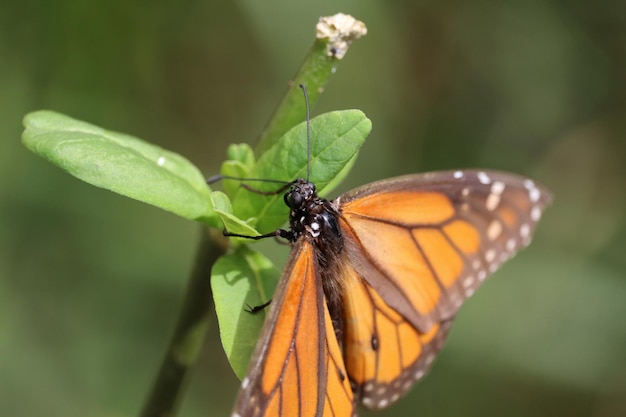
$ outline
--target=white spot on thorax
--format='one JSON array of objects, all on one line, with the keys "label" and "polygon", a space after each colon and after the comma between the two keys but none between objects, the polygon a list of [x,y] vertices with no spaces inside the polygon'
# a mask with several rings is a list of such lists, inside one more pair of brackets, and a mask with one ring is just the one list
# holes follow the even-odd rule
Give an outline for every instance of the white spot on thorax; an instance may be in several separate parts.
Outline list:
[{"label": "white spot on thorax", "polygon": [[166,159],[162,156],[158,158],[157,163],[158,166],[162,166],[164,165],[166,160],[164,160]]},{"label": "white spot on thorax", "polygon": [[453,175],[455,177],[453,178],[459,179],[463,177],[463,172],[461,171],[455,171]]}]

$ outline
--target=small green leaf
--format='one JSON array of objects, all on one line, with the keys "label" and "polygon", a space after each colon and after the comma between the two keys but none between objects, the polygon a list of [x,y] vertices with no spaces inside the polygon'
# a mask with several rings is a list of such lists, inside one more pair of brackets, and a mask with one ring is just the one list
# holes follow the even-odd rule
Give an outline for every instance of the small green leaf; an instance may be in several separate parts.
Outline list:
[{"label": "small green leaf", "polygon": [[213,267],[212,271],[211,282],[219,324],[221,338],[224,349],[235,372],[239,378],[243,378],[245,374],[265,317],[265,310],[255,313],[246,312],[247,306],[258,306],[268,301],[271,297],[278,276],[278,272],[271,262],[262,255],[246,246],[242,245],[232,254],[220,258]]},{"label": "small green leaf", "polygon": [[[359,110],[347,110],[327,113],[314,118],[310,121],[311,135],[311,179],[320,194],[328,193],[348,171],[352,165],[360,147],[371,130],[371,121]],[[261,156],[250,173],[250,178],[262,178],[289,182],[299,178],[305,178],[307,174],[307,154],[306,123],[301,123],[290,130]],[[288,216],[288,210],[284,203],[282,192],[275,195],[261,195],[239,187],[233,200],[234,213],[239,218],[249,220],[249,223],[262,233],[273,230],[283,225]],[[258,188],[269,192],[278,190],[281,186],[275,183],[260,183]]]},{"label": "small green leaf", "polygon": [[215,212],[219,215],[225,227],[229,232],[247,236],[256,236],[260,234],[254,228],[250,227],[247,223],[233,215],[232,205],[226,194],[219,191],[215,191],[211,193],[211,198]]},{"label": "small green leaf", "polygon": [[228,147],[227,154],[228,159],[233,161],[237,161],[250,168],[254,165],[255,161],[253,149],[249,145],[244,143],[245,144],[232,144]]},{"label": "small green leaf", "polygon": [[[240,162],[228,160],[222,163],[221,172],[222,175],[231,177],[240,178],[250,178],[249,173],[249,168]],[[222,182],[225,191],[228,196],[232,198],[236,194],[240,187],[243,182],[239,180],[223,179]]]},{"label": "small green leaf", "polygon": [[[221,174],[225,176],[240,178],[250,178],[250,172],[255,163],[253,151],[249,145],[245,144],[233,144],[229,146],[227,153],[228,160],[223,163],[221,169]],[[224,179],[222,182],[227,195],[232,198],[240,187],[242,181]]]},{"label": "small green leaf", "polygon": [[106,130],[52,111],[37,111],[27,115],[24,120],[25,129],[22,139],[26,147],[78,178],[86,182],[161,208],[189,219],[199,221],[211,226],[219,226],[219,218],[211,207],[210,190],[199,170],[184,157],[131,136]]}]

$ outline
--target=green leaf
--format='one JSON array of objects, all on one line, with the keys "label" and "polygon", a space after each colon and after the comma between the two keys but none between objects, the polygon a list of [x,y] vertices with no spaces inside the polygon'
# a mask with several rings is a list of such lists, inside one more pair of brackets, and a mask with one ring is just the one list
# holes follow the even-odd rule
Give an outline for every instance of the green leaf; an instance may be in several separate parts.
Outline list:
[{"label": "green leaf", "polygon": [[252,149],[249,145],[244,143],[245,144],[231,144],[227,151],[227,156],[229,160],[241,162],[243,165],[251,168],[255,162],[254,153]]},{"label": "green leaf", "polygon": [[131,136],[106,130],[52,111],[37,111],[27,115],[24,120],[25,129],[22,139],[26,147],[78,178],[93,185],[142,201],[192,220],[199,221],[211,226],[219,226],[219,218],[211,207],[210,191],[204,177],[197,168],[182,156],[153,145]]},{"label": "green leaf", "polygon": [[248,365],[265,318],[265,310],[255,313],[246,312],[247,306],[258,306],[263,304],[271,298],[278,276],[278,272],[271,262],[258,252],[251,250],[248,246],[242,245],[232,254],[220,258],[212,268],[211,283],[219,325],[222,344],[233,369],[240,379],[245,375]]},{"label": "green leaf", "polygon": [[231,203],[226,194],[219,191],[211,192],[211,198],[215,212],[219,215],[225,227],[229,232],[247,236],[256,236],[260,234],[255,229],[251,227],[245,222],[234,216]]},{"label": "green leaf", "polygon": [[[233,144],[229,146],[227,153],[228,160],[223,163],[221,169],[221,175],[239,178],[250,178],[250,172],[255,163],[253,151],[249,145],[245,144]],[[227,195],[232,198],[240,187],[242,181],[224,179],[222,182]]]},{"label": "green leaf", "polygon": [[[360,148],[371,129],[371,121],[359,110],[346,110],[327,113],[314,118],[310,121],[311,135],[311,181],[316,184],[317,189],[320,194],[328,193],[347,173],[353,163]],[[250,172],[250,178],[262,178],[290,182],[298,178],[305,178],[307,174],[307,154],[306,123],[301,123],[290,130],[263,154]],[[239,187],[233,200],[233,208],[236,216],[245,220],[262,233],[274,230],[284,224],[288,216],[288,210],[284,203],[282,192],[275,195],[261,195]],[[281,184],[272,183],[255,183],[254,186],[265,191],[277,191]]]}]

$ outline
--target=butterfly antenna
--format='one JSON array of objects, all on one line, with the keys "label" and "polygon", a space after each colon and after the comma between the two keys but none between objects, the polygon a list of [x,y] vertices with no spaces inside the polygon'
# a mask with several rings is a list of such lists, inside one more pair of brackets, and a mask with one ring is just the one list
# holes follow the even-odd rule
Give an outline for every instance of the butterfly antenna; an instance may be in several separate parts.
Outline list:
[{"label": "butterfly antenna", "polygon": [[306,180],[309,181],[311,168],[311,149],[310,126],[310,111],[308,95],[306,87],[303,83],[298,86],[303,90],[306,108],[306,116],[307,138],[307,175]]}]

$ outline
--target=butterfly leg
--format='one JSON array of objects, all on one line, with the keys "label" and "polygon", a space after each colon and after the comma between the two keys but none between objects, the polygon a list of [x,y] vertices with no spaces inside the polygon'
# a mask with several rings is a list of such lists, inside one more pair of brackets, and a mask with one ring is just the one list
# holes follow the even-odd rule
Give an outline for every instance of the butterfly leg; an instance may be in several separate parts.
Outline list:
[{"label": "butterfly leg", "polygon": [[260,305],[255,306],[251,306],[248,304],[246,304],[246,308],[244,310],[249,313],[254,314],[255,314],[263,310],[270,305],[270,304],[272,300],[271,298],[269,301]]},{"label": "butterfly leg", "polygon": [[255,240],[259,240],[272,237],[281,238],[285,239],[289,241],[293,241],[293,232],[282,229],[277,229],[276,231],[268,233],[261,235],[253,236],[245,235],[234,233],[229,232],[226,230],[223,231],[223,235],[229,237],[236,237],[250,239]]}]

